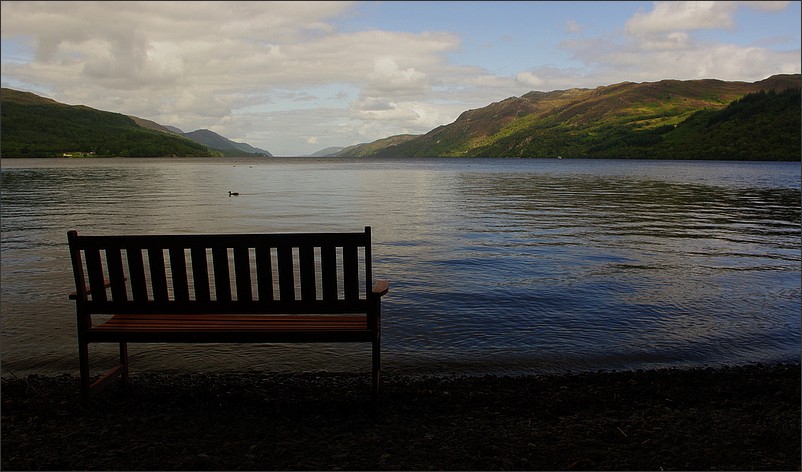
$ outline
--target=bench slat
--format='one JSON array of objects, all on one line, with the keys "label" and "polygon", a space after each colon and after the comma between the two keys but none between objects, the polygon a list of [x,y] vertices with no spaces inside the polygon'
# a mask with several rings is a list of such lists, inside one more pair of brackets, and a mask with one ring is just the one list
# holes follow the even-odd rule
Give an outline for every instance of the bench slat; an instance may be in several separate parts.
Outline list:
[{"label": "bench slat", "polygon": [[87,267],[87,274],[89,281],[90,291],[92,295],[92,301],[103,302],[107,301],[105,286],[105,279],[102,266],[100,251],[99,249],[87,249],[85,252],[86,263]]},{"label": "bench slat", "polygon": [[163,249],[151,248],[148,251],[148,255],[151,279],[151,286],[153,290],[153,296],[155,301],[165,301],[169,300],[165,264]]},{"label": "bench slat", "polygon": [[190,249],[194,288],[195,290],[195,299],[199,302],[209,302],[211,298],[210,295],[210,286],[208,270],[208,262],[205,248],[196,246]]},{"label": "bench slat", "polygon": [[175,300],[181,302],[189,301],[189,293],[186,260],[186,256],[184,248],[171,247],[169,251],[173,288]]},{"label": "bench slat", "polygon": [[258,314],[275,315],[290,314],[294,315],[303,314],[347,314],[364,313],[370,309],[370,300],[358,299],[356,300],[337,300],[329,302],[296,300],[287,302],[278,300],[265,303],[255,300],[251,302],[240,302],[236,301],[222,302],[213,301],[209,302],[190,301],[183,303],[178,303],[173,301],[163,302],[139,302],[117,303],[109,301],[103,303],[90,301],[85,305],[92,313],[113,315],[122,314],[154,313],[154,317],[163,314],[185,314],[190,315],[213,314]]},{"label": "bench slat", "polygon": [[118,248],[106,249],[107,263],[109,274],[109,279],[113,300],[124,302],[128,300],[126,287],[125,284],[125,278],[121,250]]},{"label": "bench slat", "polygon": [[340,325],[301,326],[293,325],[282,326],[254,325],[243,325],[239,326],[224,324],[219,325],[200,326],[188,326],[184,325],[176,326],[132,326],[129,330],[111,329],[103,329],[93,328],[93,331],[104,333],[118,333],[122,334],[126,331],[133,333],[147,333],[151,332],[168,333],[207,333],[211,334],[228,332],[243,333],[254,335],[261,332],[278,334],[283,333],[312,332],[347,332],[359,331],[370,332],[367,328],[361,325],[349,326],[340,324]]},{"label": "bench slat", "polygon": [[218,301],[225,302],[231,301],[231,291],[228,252],[226,247],[219,246],[212,248],[212,253],[214,277],[214,285],[216,293],[216,298]]},{"label": "bench slat", "polygon": [[364,246],[370,243],[370,236],[366,233],[358,232],[356,233],[282,233],[260,234],[219,234],[155,235],[121,235],[109,236],[87,235],[77,236],[73,244],[75,249],[84,249],[94,247],[102,249],[113,247],[142,249],[159,248],[167,248],[177,246],[191,247],[200,246],[211,248],[217,247],[230,248],[233,240],[238,245],[253,247],[276,247],[289,244],[300,245],[309,244],[313,245],[325,241],[327,245],[340,246]]},{"label": "bench slat", "polygon": [[273,300],[273,279],[271,257],[271,253],[270,248],[262,246],[258,246],[255,251],[257,280],[258,288],[258,294],[259,300]]},{"label": "bench slat", "polygon": [[299,262],[301,289],[301,300],[306,301],[315,300],[317,296],[316,292],[315,271],[314,247],[309,245],[304,245],[299,248]]},{"label": "bench slat", "polygon": [[152,322],[157,322],[160,320],[176,320],[180,321],[195,320],[213,320],[225,322],[233,321],[272,320],[280,321],[285,320],[303,322],[323,320],[335,321],[344,320],[363,320],[367,318],[364,314],[346,315],[341,314],[323,315],[319,314],[309,315],[262,315],[240,314],[192,314],[170,313],[133,313],[129,314],[124,314],[114,315],[110,318],[105,323],[128,320],[136,320],[140,319]]},{"label": "bench slat", "polygon": [[116,332],[133,331],[172,331],[189,332],[210,330],[217,331],[267,331],[368,330],[367,316],[277,316],[197,315],[193,316],[181,315],[161,315],[157,317],[152,315],[137,315],[116,315],[104,323],[92,328],[93,331],[112,331]]},{"label": "bench slat", "polygon": [[249,247],[238,246],[234,248],[234,259],[236,283],[237,300],[248,302],[252,301],[251,277],[249,259]]},{"label": "bench slat", "polygon": [[277,248],[278,256],[279,282],[279,293],[281,301],[291,301],[295,300],[295,295],[292,246],[288,245],[282,245]]},{"label": "bench slat", "polygon": [[131,283],[132,287],[133,299],[137,301],[146,301],[148,296],[146,286],[146,279],[142,251],[139,249],[127,249],[126,251],[129,264],[129,273],[131,277]]},{"label": "bench slat", "polygon": [[356,246],[347,246],[343,248],[343,259],[344,293],[346,301],[347,300],[359,299],[358,255]]},{"label": "bench slat", "polygon": [[321,248],[321,267],[323,299],[326,301],[336,300],[338,296],[337,277],[336,248],[333,246],[325,246]]}]

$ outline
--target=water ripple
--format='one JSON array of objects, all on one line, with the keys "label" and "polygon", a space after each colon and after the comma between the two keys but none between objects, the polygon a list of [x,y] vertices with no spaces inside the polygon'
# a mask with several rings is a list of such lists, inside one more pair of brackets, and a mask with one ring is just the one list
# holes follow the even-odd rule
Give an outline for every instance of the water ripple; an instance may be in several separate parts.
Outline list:
[{"label": "water ripple", "polygon": [[[353,231],[370,224],[374,230],[374,271],[393,283],[384,303],[384,366],[400,372],[533,372],[776,361],[800,358],[800,193],[799,164],[698,162],[497,160],[372,160],[282,159],[242,160],[80,160],[2,161],[2,355],[4,367],[21,373],[76,370],[74,307],[65,296],[73,289],[65,236],[68,228],[90,233]],[[371,367],[363,346],[145,346],[131,347],[136,367],[143,369],[174,369],[365,370]],[[98,356],[112,358],[115,350],[98,347]],[[228,190],[239,191],[240,197],[228,198]]]}]

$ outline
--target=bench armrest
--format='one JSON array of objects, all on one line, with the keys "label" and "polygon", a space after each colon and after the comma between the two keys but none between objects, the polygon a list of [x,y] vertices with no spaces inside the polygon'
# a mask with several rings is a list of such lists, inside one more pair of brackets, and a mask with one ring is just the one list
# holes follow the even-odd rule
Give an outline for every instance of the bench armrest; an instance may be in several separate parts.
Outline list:
[{"label": "bench armrest", "polygon": [[389,281],[385,280],[377,280],[374,284],[372,291],[372,295],[375,296],[380,297],[384,295],[388,292],[389,288]]}]

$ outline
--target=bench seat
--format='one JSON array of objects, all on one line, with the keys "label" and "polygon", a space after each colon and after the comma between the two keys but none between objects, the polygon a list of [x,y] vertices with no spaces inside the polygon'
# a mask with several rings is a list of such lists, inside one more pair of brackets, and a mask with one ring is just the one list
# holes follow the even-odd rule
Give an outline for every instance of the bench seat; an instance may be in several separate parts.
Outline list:
[{"label": "bench seat", "polygon": [[315,331],[368,331],[367,317],[363,315],[336,316],[332,315],[289,315],[285,316],[261,315],[152,315],[123,314],[114,316],[107,321],[90,329],[90,331],[117,332],[123,334],[141,332],[188,332],[212,330],[217,331],[258,331],[262,332]]},{"label": "bench seat", "polygon": [[102,323],[88,329],[87,336],[91,341],[100,342],[254,342],[351,342],[371,341],[374,332],[369,329],[366,315],[229,315],[203,314],[199,315],[119,314]]}]

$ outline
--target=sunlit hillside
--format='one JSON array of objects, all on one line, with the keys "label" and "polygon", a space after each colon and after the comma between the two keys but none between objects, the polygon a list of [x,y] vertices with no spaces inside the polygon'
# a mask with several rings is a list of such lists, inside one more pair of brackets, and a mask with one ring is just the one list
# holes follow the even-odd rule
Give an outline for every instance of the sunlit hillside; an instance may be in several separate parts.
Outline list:
[{"label": "sunlit hillside", "polygon": [[[624,83],[591,89],[573,89],[548,92],[533,92],[465,112],[453,123],[435,129],[426,134],[392,142],[387,139],[346,149],[338,155],[416,157],[566,157],[736,159],[800,160],[800,75],[778,75],[755,83],[702,80],[683,81],[667,80],[651,83]],[[749,100],[753,105],[728,108],[733,102],[761,91],[768,92]],[[710,114],[725,110],[720,119]],[[729,144],[747,142],[749,146]],[[701,126],[702,115],[707,122]]]}]

